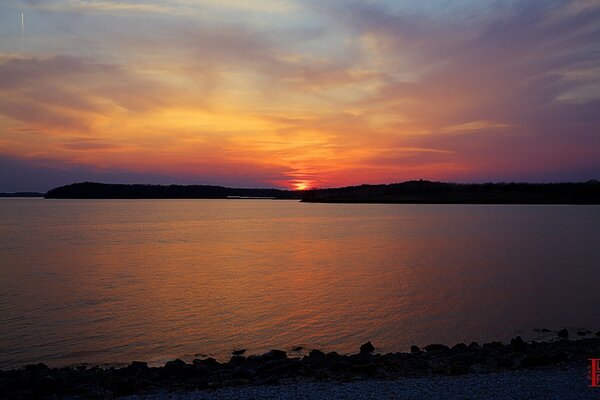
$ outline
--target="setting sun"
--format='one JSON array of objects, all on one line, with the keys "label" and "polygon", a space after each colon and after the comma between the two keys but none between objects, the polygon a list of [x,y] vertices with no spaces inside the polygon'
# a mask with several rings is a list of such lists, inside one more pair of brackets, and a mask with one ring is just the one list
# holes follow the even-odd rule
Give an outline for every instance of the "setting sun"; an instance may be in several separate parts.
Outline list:
[{"label": "setting sun", "polygon": [[310,183],[306,181],[296,181],[298,182],[294,182],[293,185],[294,190],[307,190],[311,188]]}]

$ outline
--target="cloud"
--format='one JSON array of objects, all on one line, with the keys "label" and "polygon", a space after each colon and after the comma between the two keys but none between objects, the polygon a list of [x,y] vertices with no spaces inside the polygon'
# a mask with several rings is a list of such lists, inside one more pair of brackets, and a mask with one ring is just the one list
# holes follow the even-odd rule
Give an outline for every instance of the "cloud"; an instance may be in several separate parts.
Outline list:
[{"label": "cloud", "polygon": [[[63,26],[47,39],[33,32],[30,47],[39,51],[26,56],[0,55],[0,142],[9,154],[28,159],[50,158],[98,168],[185,174],[207,178],[208,174],[235,181],[235,175],[267,184],[304,181],[321,186],[418,178],[443,179],[481,179],[558,176],[557,164],[567,171],[597,171],[600,143],[600,5],[593,1],[461,2],[445,7],[416,2],[308,0],[272,3],[266,0],[258,2],[132,1],[61,1],[28,3],[41,13],[32,16],[33,27]],[[70,11],[79,9],[81,18],[72,18]]]},{"label": "cloud", "polygon": [[197,170],[193,169],[197,167],[193,162],[188,165],[182,165],[175,169],[158,171],[148,169],[140,171],[126,167],[115,166],[107,168],[99,168],[75,162],[38,157],[17,157],[0,153],[0,170],[12,172],[0,175],[0,192],[35,191],[44,192],[55,187],[72,183],[85,181],[123,183],[170,184],[203,184],[224,185],[232,187],[274,187],[273,183],[266,185],[265,178],[270,182],[280,181],[285,183],[285,172],[275,167],[257,168],[251,165],[233,165],[234,169],[230,169],[221,165],[214,165],[208,169],[201,167]]},{"label": "cloud", "polygon": [[510,125],[489,121],[482,120],[480,121],[472,121],[459,124],[452,125],[441,128],[441,132],[445,133],[458,134],[473,133],[498,129],[510,128]]},{"label": "cloud", "polygon": [[[469,165],[471,172],[483,170],[496,177],[501,169],[518,175],[520,169],[542,170],[552,168],[558,158],[567,165],[586,164],[595,166],[593,151],[581,151],[581,143],[600,144],[596,131],[600,123],[600,114],[591,115],[590,110],[597,108],[598,85],[600,78],[595,69],[600,63],[600,6],[588,3],[584,9],[573,9],[568,2],[533,2],[512,4],[509,10],[492,10],[478,19],[459,26],[450,21],[428,21],[427,17],[411,19],[391,12],[372,3],[344,3],[325,3],[316,7],[362,37],[373,38],[382,45],[374,51],[384,51],[401,57],[388,56],[393,67],[386,71],[388,79],[382,81],[377,93],[358,102],[361,106],[382,114],[403,115],[403,121],[394,125],[399,132],[406,132],[405,145],[438,147],[454,151],[457,156],[455,162]],[[393,77],[396,69],[408,64],[424,66],[417,74],[399,79]],[[459,133],[486,132],[481,140],[470,138],[460,139],[453,135]],[[395,60],[408,57],[408,62]],[[428,134],[409,134],[414,131]]]},{"label": "cloud", "polygon": [[90,131],[98,120],[104,120],[116,112],[147,112],[164,106],[168,103],[163,96],[166,89],[160,83],[141,79],[120,66],[99,63],[93,60],[69,56],[17,58],[4,56],[0,60],[0,92],[2,96],[0,114],[42,131],[52,132],[59,129],[84,133]]},{"label": "cloud", "polygon": [[81,138],[72,139],[68,141],[62,145],[65,149],[71,150],[92,151],[99,150],[114,149],[118,147],[116,144],[110,143],[102,142],[96,139],[90,139],[85,137]]},{"label": "cloud", "polygon": [[159,3],[152,4],[151,2],[132,2],[104,0],[52,0],[48,1],[30,0],[26,2],[30,5],[29,6],[37,10],[49,11],[65,13],[96,12],[125,12],[148,13],[159,13],[170,14],[175,12],[174,8],[163,5]]}]

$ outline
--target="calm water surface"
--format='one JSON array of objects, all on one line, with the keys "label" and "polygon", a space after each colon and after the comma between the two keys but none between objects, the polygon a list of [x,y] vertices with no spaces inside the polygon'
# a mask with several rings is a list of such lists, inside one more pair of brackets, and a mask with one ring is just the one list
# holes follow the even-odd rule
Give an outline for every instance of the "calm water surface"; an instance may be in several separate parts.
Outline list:
[{"label": "calm water surface", "polygon": [[160,363],[177,357],[188,359],[207,354],[224,360],[233,349],[246,347],[251,354],[274,348],[289,350],[296,345],[353,353],[365,340],[372,340],[380,351],[406,351],[411,344],[448,343],[508,339],[516,333],[530,335],[533,328],[579,327],[600,330],[600,206],[367,205],[309,204],[288,201],[234,200],[78,200],[4,199],[0,201],[0,369],[38,362],[59,366],[79,363],[118,364],[138,360]]}]

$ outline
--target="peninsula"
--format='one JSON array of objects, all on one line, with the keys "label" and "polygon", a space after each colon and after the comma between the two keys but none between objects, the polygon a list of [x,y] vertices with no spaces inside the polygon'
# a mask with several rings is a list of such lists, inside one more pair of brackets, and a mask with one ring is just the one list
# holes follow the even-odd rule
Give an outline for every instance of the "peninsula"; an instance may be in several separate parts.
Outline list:
[{"label": "peninsula", "polygon": [[350,186],[341,188],[309,190],[302,193],[302,202],[343,203],[401,203],[424,204],[600,204],[600,182],[595,180],[582,183],[549,183],[545,184],[525,183],[495,183],[469,184],[434,182],[422,180],[390,184]]}]

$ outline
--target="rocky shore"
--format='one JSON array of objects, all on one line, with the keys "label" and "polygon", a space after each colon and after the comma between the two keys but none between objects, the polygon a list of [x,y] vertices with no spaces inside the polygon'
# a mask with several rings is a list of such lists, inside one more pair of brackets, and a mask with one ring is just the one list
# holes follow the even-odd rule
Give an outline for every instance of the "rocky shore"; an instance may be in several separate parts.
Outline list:
[{"label": "rocky shore", "polygon": [[149,367],[146,363],[135,361],[123,368],[76,367],[50,368],[43,364],[29,365],[19,369],[0,372],[0,397],[13,399],[30,398],[89,398],[102,399],[128,395],[201,390],[208,391],[228,387],[292,384],[306,382],[354,382],[364,380],[392,380],[413,377],[459,376],[469,374],[483,374],[507,371],[529,370],[551,366],[564,367],[575,366],[582,367],[588,365],[588,358],[600,358],[600,331],[595,337],[569,341],[567,332],[563,329],[555,341],[537,342],[526,342],[518,336],[506,344],[498,342],[479,344],[475,342],[468,344],[460,343],[451,347],[441,344],[432,344],[422,348],[413,345],[409,353],[377,354],[371,341],[362,345],[357,354],[341,355],[335,352],[325,353],[319,350],[313,350],[305,357],[289,357],[285,351],[273,350],[261,355],[244,356],[243,351],[237,351],[228,362],[221,363],[212,358],[197,359],[190,363],[179,360],[170,361],[160,367]]}]

